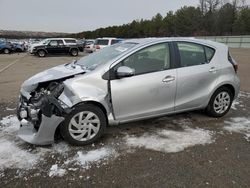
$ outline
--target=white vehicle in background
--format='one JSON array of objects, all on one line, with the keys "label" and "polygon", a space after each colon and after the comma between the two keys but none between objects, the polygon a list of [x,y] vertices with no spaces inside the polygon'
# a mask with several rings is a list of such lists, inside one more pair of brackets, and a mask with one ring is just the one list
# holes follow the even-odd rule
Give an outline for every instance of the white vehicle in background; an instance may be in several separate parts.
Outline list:
[{"label": "white vehicle in background", "polygon": [[33,43],[30,38],[28,45],[28,50],[27,48],[28,53],[32,54],[33,52],[34,47],[39,46],[45,44],[49,42],[49,38],[42,40],[39,42],[35,42]]},{"label": "white vehicle in background", "polygon": [[86,39],[85,44],[84,51],[90,53],[94,52],[94,46],[95,40],[91,39],[87,40]]},{"label": "white vehicle in background", "polygon": [[114,38],[110,38],[106,37],[104,38],[97,38],[94,45],[94,51],[97,51],[108,46],[118,43],[122,41],[122,39]]}]

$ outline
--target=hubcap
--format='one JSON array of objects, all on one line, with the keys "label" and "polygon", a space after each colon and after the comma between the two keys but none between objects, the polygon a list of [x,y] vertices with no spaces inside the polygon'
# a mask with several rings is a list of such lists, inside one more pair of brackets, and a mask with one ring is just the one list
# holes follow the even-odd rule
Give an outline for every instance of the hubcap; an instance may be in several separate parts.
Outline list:
[{"label": "hubcap", "polygon": [[7,50],[6,48],[4,51],[5,54],[8,54],[9,52],[8,48]]},{"label": "hubcap", "polygon": [[230,104],[231,101],[230,96],[227,92],[223,91],[224,92],[219,93],[216,97],[214,101],[214,105],[213,106],[216,113],[221,114],[223,113],[229,108]]},{"label": "hubcap", "polygon": [[91,139],[97,135],[100,129],[100,120],[96,114],[92,112],[88,111],[78,112],[75,116],[74,115],[71,119],[69,125],[69,132],[72,137],[76,140],[81,141],[87,141]]},{"label": "hubcap", "polygon": [[73,56],[76,56],[77,54],[77,52],[75,50],[72,52]]},{"label": "hubcap", "polygon": [[42,51],[39,51],[39,55],[42,57],[46,54]]}]

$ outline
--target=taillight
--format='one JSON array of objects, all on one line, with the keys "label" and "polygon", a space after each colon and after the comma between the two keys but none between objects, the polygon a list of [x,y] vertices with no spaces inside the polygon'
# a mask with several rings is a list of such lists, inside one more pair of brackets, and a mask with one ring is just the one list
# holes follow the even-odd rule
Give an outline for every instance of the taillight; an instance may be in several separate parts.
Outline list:
[{"label": "taillight", "polygon": [[96,45],[96,49],[100,49],[100,46],[98,45]]}]

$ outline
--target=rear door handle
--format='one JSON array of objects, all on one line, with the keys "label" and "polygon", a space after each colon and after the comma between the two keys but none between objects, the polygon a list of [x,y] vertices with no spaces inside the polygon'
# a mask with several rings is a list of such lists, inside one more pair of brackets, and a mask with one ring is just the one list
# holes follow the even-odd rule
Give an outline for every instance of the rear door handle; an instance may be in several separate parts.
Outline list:
[{"label": "rear door handle", "polygon": [[216,67],[211,67],[209,71],[209,72],[213,73],[217,71]]},{"label": "rear door handle", "polygon": [[175,77],[173,76],[167,76],[161,81],[166,83],[169,82],[176,80],[175,79]]}]

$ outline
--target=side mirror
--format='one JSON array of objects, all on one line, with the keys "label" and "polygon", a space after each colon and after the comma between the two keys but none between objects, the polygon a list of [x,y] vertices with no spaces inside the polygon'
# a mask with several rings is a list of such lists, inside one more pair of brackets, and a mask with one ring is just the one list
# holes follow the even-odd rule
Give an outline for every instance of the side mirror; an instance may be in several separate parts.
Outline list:
[{"label": "side mirror", "polygon": [[118,68],[116,72],[116,76],[119,78],[130,77],[135,75],[135,70],[129,67],[125,66],[122,66]]}]

